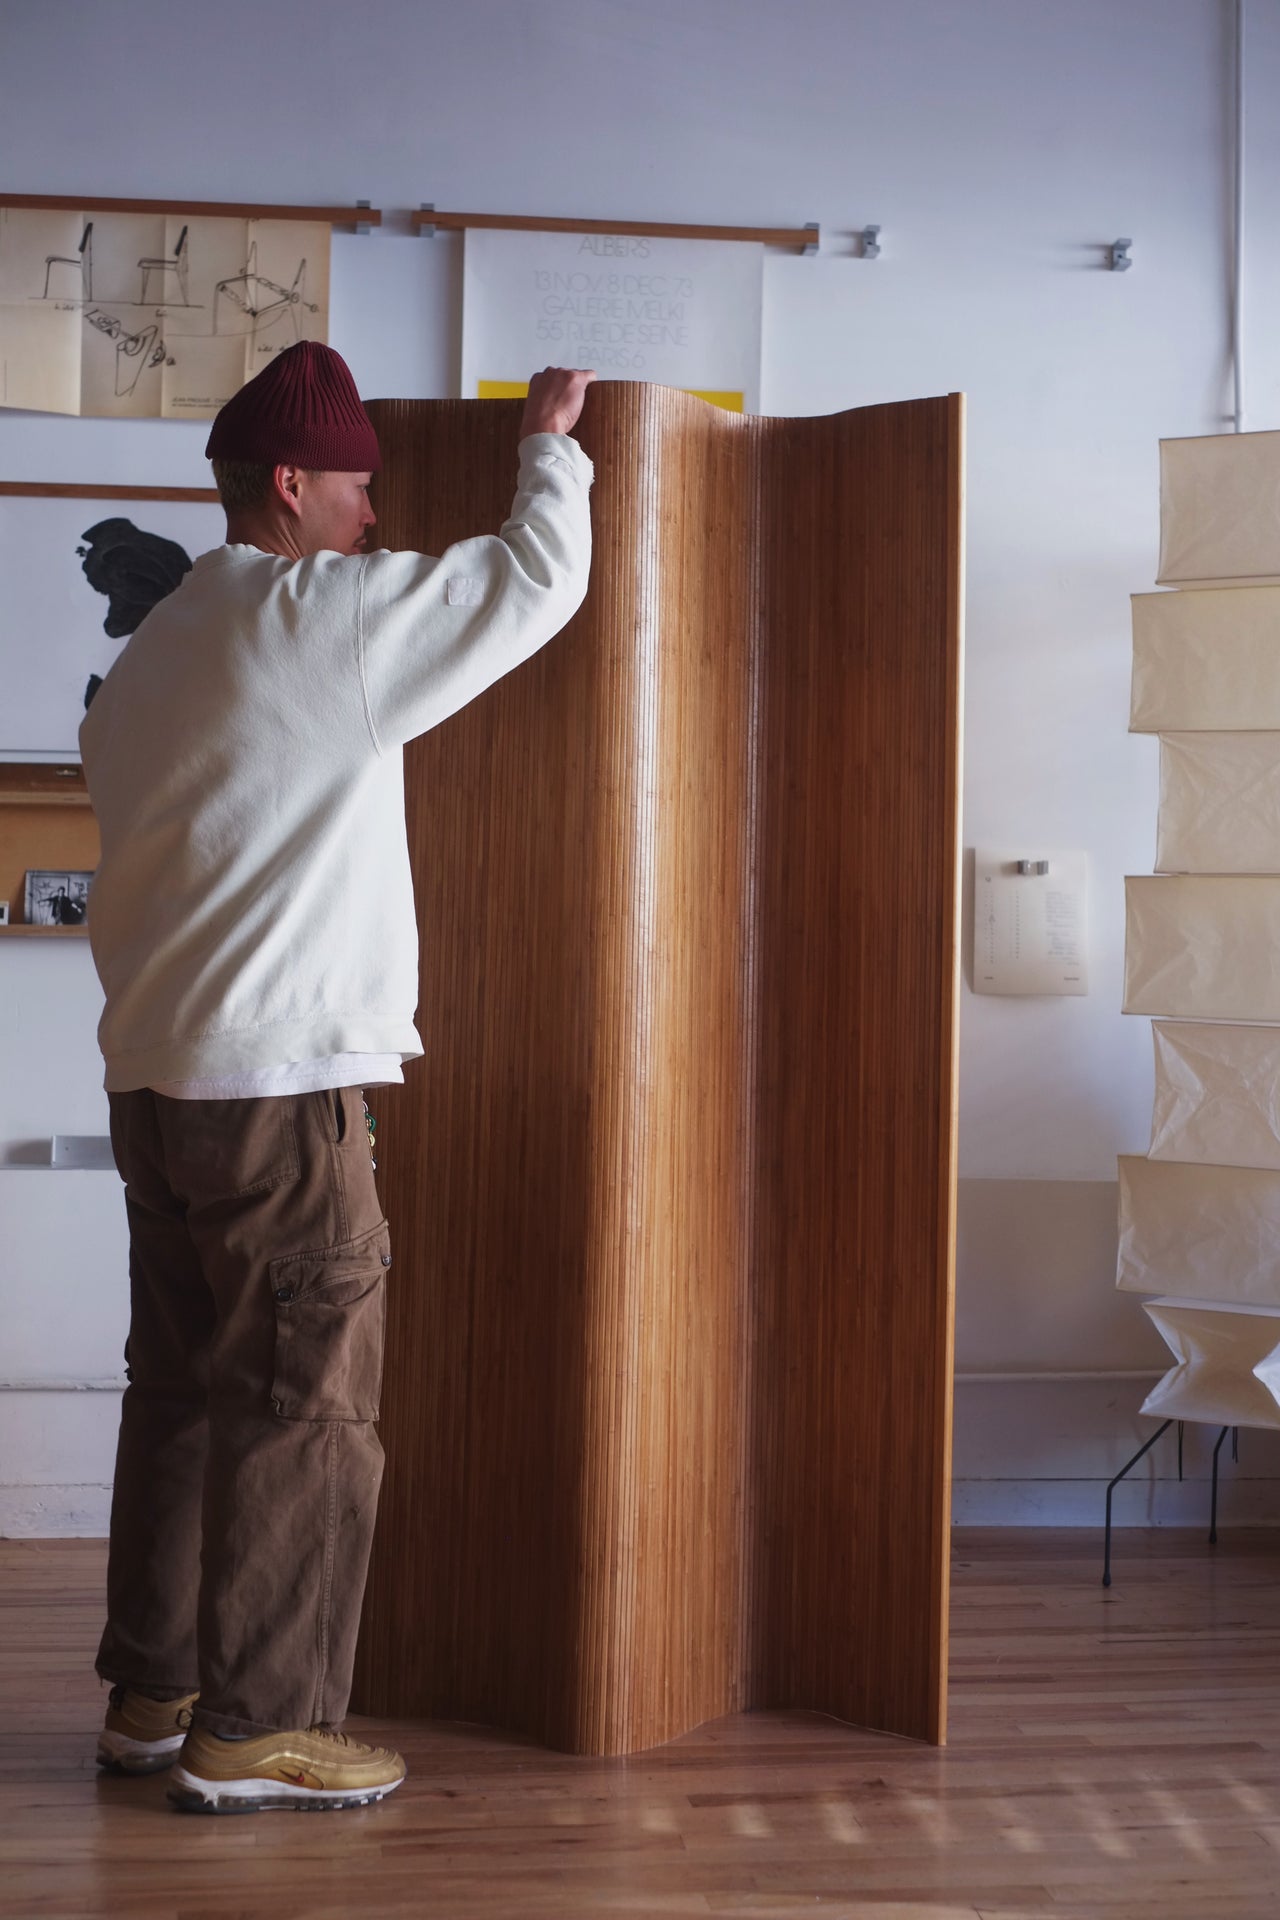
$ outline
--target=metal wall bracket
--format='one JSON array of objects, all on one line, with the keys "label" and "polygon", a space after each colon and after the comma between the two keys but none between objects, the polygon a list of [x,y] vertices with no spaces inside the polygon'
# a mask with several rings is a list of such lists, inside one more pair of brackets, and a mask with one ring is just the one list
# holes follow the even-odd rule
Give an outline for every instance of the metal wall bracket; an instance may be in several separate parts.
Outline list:
[{"label": "metal wall bracket", "polygon": [[1118,238],[1110,245],[1110,269],[1117,272],[1128,271],[1133,264],[1129,253],[1133,243],[1131,238]]},{"label": "metal wall bracket", "polygon": [[869,224],[859,231],[857,237],[860,243],[860,257],[871,260],[878,258],[881,252],[879,241],[881,227],[877,224]]},{"label": "metal wall bracket", "polygon": [[[421,221],[417,225],[417,229],[420,236],[435,237],[438,229],[433,222]],[[419,212],[428,215],[435,213],[435,203],[420,203]]]},{"label": "metal wall bracket", "polygon": [[[369,222],[357,219],[354,230],[357,235],[368,235],[374,230]],[[358,209],[371,209],[371,202],[366,199],[359,199],[354,203]]]},{"label": "metal wall bracket", "polygon": [[806,222],[804,229],[806,233],[813,235],[812,239],[806,242],[802,250],[804,256],[815,256],[819,253],[820,227],[819,222]]}]

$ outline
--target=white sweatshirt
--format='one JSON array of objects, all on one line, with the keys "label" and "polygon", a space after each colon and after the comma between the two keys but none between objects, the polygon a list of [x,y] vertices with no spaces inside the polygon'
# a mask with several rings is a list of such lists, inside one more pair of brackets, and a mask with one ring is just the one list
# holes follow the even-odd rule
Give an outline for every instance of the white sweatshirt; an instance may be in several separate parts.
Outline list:
[{"label": "white sweatshirt", "polygon": [[417,931],[404,820],[402,749],[532,654],[566,624],[585,596],[590,555],[590,462],[570,438],[537,434],[522,441],[516,502],[500,534],[458,542],[439,559],[389,550],[352,558],[325,551],[297,562],[240,544],[211,551],[143,621],[108,673],[81,726],[81,753],[103,843],[87,915],[93,955],[107,997],[99,1035],[113,1092],[348,1053],[416,1055]]}]

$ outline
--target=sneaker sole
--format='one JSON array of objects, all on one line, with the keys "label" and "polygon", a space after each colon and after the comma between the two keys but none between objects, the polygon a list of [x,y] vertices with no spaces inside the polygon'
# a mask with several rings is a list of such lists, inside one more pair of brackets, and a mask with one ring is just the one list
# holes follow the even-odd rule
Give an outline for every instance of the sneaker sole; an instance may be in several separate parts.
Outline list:
[{"label": "sneaker sole", "polygon": [[249,1778],[226,1781],[206,1781],[179,1767],[175,1769],[166,1794],[171,1804],[180,1811],[210,1814],[244,1813],[273,1810],[332,1811],[374,1804],[401,1786],[402,1779],[362,1789],[313,1789],[281,1782]]},{"label": "sneaker sole", "polygon": [[106,1730],[99,1737],[96,1755],[97,1764],[106,1770],[131,1774],[145,1774],[170,1767],[183,1744],[183,1733],[153,1741],[140,1741],[121,1733]]}]

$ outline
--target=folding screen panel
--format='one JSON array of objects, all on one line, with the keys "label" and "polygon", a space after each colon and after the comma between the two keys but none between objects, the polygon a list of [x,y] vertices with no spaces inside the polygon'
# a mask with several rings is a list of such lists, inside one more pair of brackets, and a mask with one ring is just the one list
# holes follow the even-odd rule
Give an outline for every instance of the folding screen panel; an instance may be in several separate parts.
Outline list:
[{"label": "folding screen panel", "polygon": [[[608,383],[592,390],[578,436],[595,461],[593,586],[572,626],[533,660],[407,752],[406,797],[423,945],[420,1018],[427,1058],[378,1101],[380,1178],[396,1245],[382,1429],[389,1459],[358,1662],[358,1705],[505,1725],[571,1751],[626,1753],[748,1704],[791,1704],[936,1740],[944,1725],[951,1284],[960,548],[960,410],[954,398],[796,422],[734,417],[667,389]],[[385,543],[432,551],[503,521],[514,481],[518,404],[376,402],[385,465],[375,498]]]}]

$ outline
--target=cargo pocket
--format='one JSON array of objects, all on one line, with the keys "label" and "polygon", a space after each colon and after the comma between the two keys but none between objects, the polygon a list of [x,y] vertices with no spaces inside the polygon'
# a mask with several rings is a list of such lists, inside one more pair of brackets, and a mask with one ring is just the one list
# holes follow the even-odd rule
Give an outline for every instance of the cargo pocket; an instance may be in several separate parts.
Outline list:
[{"label": "cargo pocket", "polygon": [[275,1304],[276,1330],[272,1407],[282,1417],[304,1422],[376,1420],[382,1373],[386,1269],[390,1266],[389,1231],[385,1221],[361,1238],[324,1249],[278,1258],[268,1265]]}]

